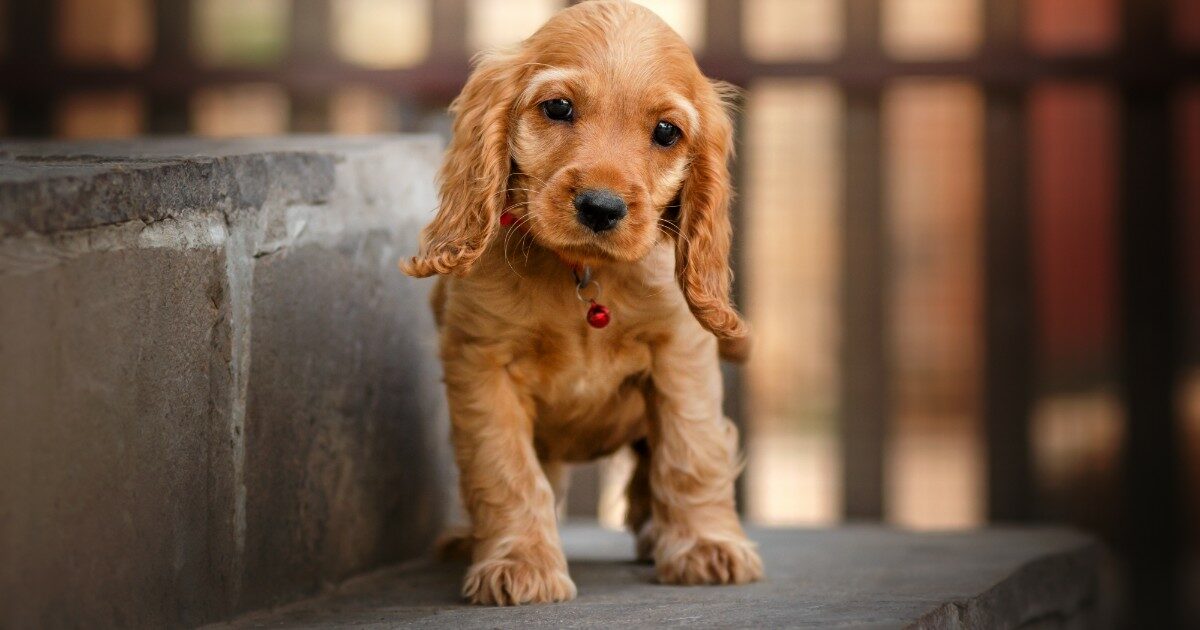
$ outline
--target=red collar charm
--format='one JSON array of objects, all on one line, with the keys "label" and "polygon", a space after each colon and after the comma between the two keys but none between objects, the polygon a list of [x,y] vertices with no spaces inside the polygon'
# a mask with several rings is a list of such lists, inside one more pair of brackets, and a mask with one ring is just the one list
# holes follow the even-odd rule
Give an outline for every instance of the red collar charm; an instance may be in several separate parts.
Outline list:
[{"label": "red collar charm", "polygon": [[[579,300],[589,305],[586,315],[586,321],[594,328],[601,329],[607,326],[611,320],[611,312],[607,307],[597,302],[601,294],[601,287],[599,283],[591,278],[592,273],[589,266],[576,266],[572,271],[576,282],[576,293]],[[586,298],[584,294],[590,286],[595,286],[595,294],[590,298]]]},{"label": "red collar charm", "polygon": [[[601,294],[601,287],[598,281],[592,280],[592,272],[589,266],[583,265],[576,265],[571,269],[576,285],[576,295],[579,300],[588,305],[586,313],[586,321],[592,327],[598,329],[605,328],[611,321],[611,313],[609,308],[597,302]],[[506,210],[499,218],[500,225],[508,229],[516,223],[516,216]],[[590,297],[584,297],[590,287],[594,287],[594,294]]]},{"label": "red collar charm", "polygon": [[588,310],[586,318],[589,324],[593,327],[598,329],[606,327],[609,324],[611,317],[609,309],[603,305],[597,304],[593,301]]}]

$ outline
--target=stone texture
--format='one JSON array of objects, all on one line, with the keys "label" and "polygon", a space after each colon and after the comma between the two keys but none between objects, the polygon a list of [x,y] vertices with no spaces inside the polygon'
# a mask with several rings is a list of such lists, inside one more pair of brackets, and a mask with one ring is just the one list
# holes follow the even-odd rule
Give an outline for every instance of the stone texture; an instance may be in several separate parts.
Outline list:
[{"label": "stone texture", "polygon": [[187,627],[229,617],[237,612],[311,593],[322,583],[417,554],[440,526],[450,485],[447,435],[427,283],[408,280],[395,268],[434,209],[433,176],[441,144],[432,137],[349,139],[312,138],[223,142],[180,140],[125,143],[0,145],[0,627]]},{"label": "stone texture", "polygon": [[208,611],[224,609],[232,548],[231,489],[228,445],[211,422],[212,393],[226,386],[221,370],[212,371],[210,362],[224,325],[220,305],[214,302],[225,271],[222,255],[211,251],[132,250],[84,256],[34,276],[0,276],[0,517],[0,627],[64,627],[86,619],[98,626],[154,626],[210,620]]},{"label": "stone texture", "polygon": [[428,548],[429,538],[412,534],[433,532],[440,524],[444,461],[441,457],[448,435],[440,424],[412,422],[416,418],[436,418],[441,407],[415,393],[440,390],[438,362],[412,363],[412,357],[428,355],[420,335],[415,335],[412,315],[396,307],[398,301],[424,305],[425,298],[398,274],[381,272],[393,268],[397,255],[384,235],[369,235],[329,247],[304,246],[259,258],[254,271],[253,340],[246,425],[246,449],[257,456],[246,460],[247,515],[246,562],[241,608],[259,607],[316,589],[321,580],[340,579],[381,563],[416,556]]},{"label": "stone texture", "polygon": [[385,570],[346,583],[324,596],[275,611],[250,615],[221,626],[235,628],[378,628],[417,627],[494,628],[688,627],[711,628],[936,628],[1102,627],[1100,585],[1102,551],[1092,539],[1074,532],[1050,528],[985,530],[959,533],[913,533],[874,527],[850,527],[834,530],[751,530],[751,536],[760,543],[768,575],[766,582],[736,587],[680,587],[655,584],[652,567],[632,562],[631,540],[626,534],[573,525],[563,532],[570,569],[579,591],[578,598],[570,603],[502,608],[463,605],[457,593],[465,566],[458,564],[416,563]]}]

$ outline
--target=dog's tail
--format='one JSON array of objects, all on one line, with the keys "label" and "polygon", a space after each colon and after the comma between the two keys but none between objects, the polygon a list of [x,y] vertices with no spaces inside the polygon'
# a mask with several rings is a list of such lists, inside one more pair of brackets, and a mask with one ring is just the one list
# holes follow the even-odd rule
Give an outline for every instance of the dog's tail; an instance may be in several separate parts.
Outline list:
[{"label": "dog's tail", "polygon": [[739,364],[744,364],[749,357],[752,344],[752,336],[748,334],[744,336],[733,338],[718,338],[718,348],[720,358],[726,361]]}]

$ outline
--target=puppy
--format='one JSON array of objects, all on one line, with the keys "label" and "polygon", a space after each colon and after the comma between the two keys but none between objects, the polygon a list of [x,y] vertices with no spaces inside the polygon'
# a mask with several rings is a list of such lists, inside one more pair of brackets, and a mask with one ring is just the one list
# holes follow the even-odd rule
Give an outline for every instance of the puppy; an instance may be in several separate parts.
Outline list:
[{"label": "puppy", "polygon": [[659,581],[674,584],[742,584],[761,578],[762,562],[737,521],[733,483],[739,471],[736,428],[723,416],[718,341],[733,355],[744,349],[747,328],[730,302],[730,160],[733,143],[728,103],[733,88],[704,78],[683,40],[652,12],[626,1],[593,0],[563,10],[515,50],[482,55],[462,92],[452,105],[453,135],[439,177],[440,210],[422,233],[419,255],[401,264],[405,272],[418,278],[441,274],[433,295],[462,494],[472,524],[468,542],[472,560],[462,590],[470,602],[503,605],[570,600],[576,595],[556,528],[556,497],[564,490],[564,464],[592,460],[631,444],[639,460],[628,489],[628,522],[640,559],[653,561]]}]

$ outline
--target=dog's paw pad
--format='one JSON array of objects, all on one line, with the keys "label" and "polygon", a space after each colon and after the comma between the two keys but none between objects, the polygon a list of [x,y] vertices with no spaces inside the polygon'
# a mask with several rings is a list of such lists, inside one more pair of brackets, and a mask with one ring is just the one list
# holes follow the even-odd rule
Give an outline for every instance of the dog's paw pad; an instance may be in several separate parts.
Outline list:
[{"label": "dog's paw pad", "polygon": [[576,596],[576,587],[565,570],[542,566],[523,560],[500,559],[480,562],[470,567],[464,581],[463,594],[471,603],[502,606],[532,603],[559,602],[571,600]]}]

